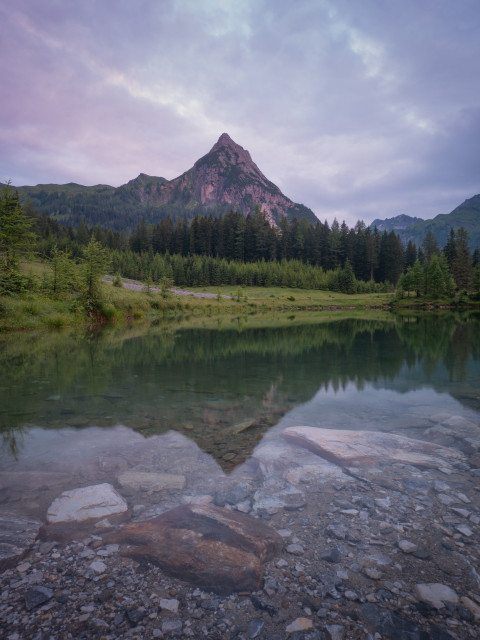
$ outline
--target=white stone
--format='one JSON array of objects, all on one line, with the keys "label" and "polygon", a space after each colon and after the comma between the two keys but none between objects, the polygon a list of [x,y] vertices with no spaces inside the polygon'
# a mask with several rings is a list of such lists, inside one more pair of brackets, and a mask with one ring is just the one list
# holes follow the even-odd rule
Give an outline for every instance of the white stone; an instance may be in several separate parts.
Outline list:
[{"label": "white stone", "polygon": [[402,540],[398,542],[398,547],[405,553],[411,553],[417,550],[417,545],[407,540]]},{"label": "white stone", "polygon": [[304,553],[304,548],[299,544],[291,544],[286,547],[286,551],[291,554],[296,555],[303,555]]},{"label": "white stone", "polygon": [[47,520],[50,523],[73,522],[77,521],[79,522],[91,519],[105,518],[111,515],[124,513],[128,511],[128,506],[126,502],[111,485],[107,483],[80,488],[63,492],[59,497],[55,499],[48,509]]},{"label": "white stone", "polygon": [[452,589],[446,585],[439,583],[426,583],[415,585],[415,590],[418,598],[422,601],[430,604],[439,610],[444,607],[446,603],[457,604],[459,599],[457,593]]},{"label": "white stone", "polygon": [[179,605],[179,601],[176,599],[169,599],[161,598],[159,603],[161,608],[162,609],[167,610],[171,612],[176,613],[178,612]]},{"label": "white stone", "polygon": [[96,560],[89,565],[89,569],[93,571],[98,574],[102,574],[106,572],[107,567],[105,563],[104,562],[99,560]]}]

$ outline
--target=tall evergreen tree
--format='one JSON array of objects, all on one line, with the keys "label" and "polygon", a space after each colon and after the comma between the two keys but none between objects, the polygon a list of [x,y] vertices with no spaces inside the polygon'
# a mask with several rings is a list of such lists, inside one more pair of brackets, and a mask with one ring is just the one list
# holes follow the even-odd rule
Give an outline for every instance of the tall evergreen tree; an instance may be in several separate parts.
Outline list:
[{"label": "tall evergreen tree", "polygon": [[20,206],[18,194],[15,192],[9,183],[7,183],[0,194],[0,252],[1,266],[8,271],[17,270],[20,254],[30,248],[34,236],[30,230],[33,222],[33,219],[27,217]]},{"label": "tall evergreen tree", "polygon": [[422,243],[422,247],[424,256],[426,261],[429,263],[434,255],[439,255],[440,251],[437,241],[432,231],[428,231]]},{"label": "tall evergreen tree", "polygon": [[456,243],[456,236],[455,231],[452,227],[450,230],[449,237],[445,246],[443,250],[443,253],[448,263],[449,268],[452,269],[457,254]]},{"label": "tall evergreen tree", "polygon": [[466,289],[469,287],[473,272],[472,263],[472,256],[468,244],[468,232],[462,227],[457,230],[456,235],[456,254],[452,264],[452,270],[456,285],[458,289]]}]

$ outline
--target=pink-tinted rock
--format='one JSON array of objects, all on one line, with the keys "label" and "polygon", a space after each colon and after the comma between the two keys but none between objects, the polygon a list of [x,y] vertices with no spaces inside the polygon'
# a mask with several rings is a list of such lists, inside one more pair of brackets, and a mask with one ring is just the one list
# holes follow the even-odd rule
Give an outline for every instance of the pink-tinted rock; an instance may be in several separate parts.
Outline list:
[{"label": "pink-tinted rock", "polygon": [[262,565],[276,555],[284,545],[281,538],[274,530],[253,517],[210,505],[188,505],[175,508],[152,520],[124,525],[120,530],[105,537],[105,541],[129,545],[121,552],[138,560],[146,560],[158,565],[168,574],[207,589],[222,593],[257,590],[261,584],[263,572]]},{"label": "pink-tinted rock", "polygon": [[424,468],[444,468],[464,461],[463,455],[455,450],[423,441],[416,440],[403,436],[383,432],[328,429],[304,426],[286,428],[283,435],[289,442],[308,449],[325,459],[341,466],[362,466],[382,463],[402,463]]}]

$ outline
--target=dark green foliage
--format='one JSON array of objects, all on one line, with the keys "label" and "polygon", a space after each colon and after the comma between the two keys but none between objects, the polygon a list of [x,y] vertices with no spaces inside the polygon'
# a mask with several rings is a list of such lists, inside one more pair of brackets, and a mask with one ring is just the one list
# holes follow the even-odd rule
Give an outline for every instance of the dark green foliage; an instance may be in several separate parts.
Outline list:
[{"label": "dark green foliage", "polygon": [[33,241],[34,237],[30,230],[32,223],[31,219],[26,216],[19,203],[19,196],[8,183],[0,194],[0,257],[1,261],[0,266],[7,271],[13,270],[17,269],[20,255],[28,249]]},{"label": "dark green foliage", "polygon": [[91,238],[89,244],[84,248],[82,256],[83,259],[81,273],[81,287],[83,304],[87,312],[96,313],[100,312],[103,301],[101,296],[100,283],[101,278],[109,267],[110,263],[110,258],[107,251],[95,240]]},{"label": "dark green foliage", "polygon": [[463,227],[457,230],[455,241],[455,252],[451,267],[457,288],[460,289],[466,289],[470,284],[473,272],[472,257],[468,244],[468,233]]},{"label": "dark green foliage", "polygon": [[19,271],[19,262],[20,256],[28,251],[35,238],[34,234],[30,231],[33,222],[20,207],[18,195],[9,184],[6,184],[0,194],[0,293],[9,294],[20,293],[28,288],[28,281]]}]

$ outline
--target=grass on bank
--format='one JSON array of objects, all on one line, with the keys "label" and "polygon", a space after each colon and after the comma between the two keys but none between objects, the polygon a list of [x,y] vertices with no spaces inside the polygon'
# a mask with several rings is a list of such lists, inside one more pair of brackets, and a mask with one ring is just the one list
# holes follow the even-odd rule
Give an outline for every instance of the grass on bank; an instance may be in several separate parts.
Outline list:
[{"label": "grass on bank", "polygon": [[[243,287],[233,286],[189,288],[186,295],[158,291],[153,287],[147,291],[142,282],[133,283],[143,288],[136,290],[112,286],[113,277],[109,277],[109,282],[100,283],[102,301],[101,314],[104,322],[131,322],[175,319],[190,322],[203,319],[223,317],[229,322],[236,318],[262,314],[280,313],[293,314],[346,310],[350,311],[370,309],[380,309],[388,306],[393,297],[388,294],[371,294],[349,295],[327,291],[295,289],[274,287]],[[42,290],[41,282],[52,273],[50,266],[39,261],[29,261],[22,264],[22,271],[36,285],[21,295],[0,296],[0,331],[25,329],[48,328],[57,329],[68,326],[87,326],[93,322],[86,314],[77,293],[67,292],[55,297]],[[197,297],[194,293],[211,293],[213,297]]]}]

